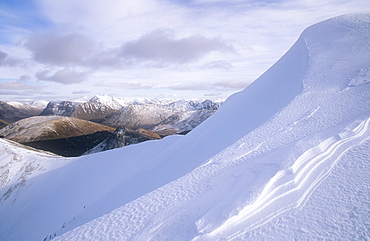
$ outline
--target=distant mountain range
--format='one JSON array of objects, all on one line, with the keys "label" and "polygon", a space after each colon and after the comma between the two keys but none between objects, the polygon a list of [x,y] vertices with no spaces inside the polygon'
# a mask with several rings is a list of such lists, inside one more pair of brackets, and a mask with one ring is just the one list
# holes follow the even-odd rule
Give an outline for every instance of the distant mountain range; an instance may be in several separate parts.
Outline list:
[{"label": "distant mountain range", "polygon": [[[96,96],[86,102],[60,101],[50,101],[40,115],[52,115],[67,116],[92,121],[116,128],[120,126],[125,126],[132,129],[144,128],[152,130],[159,130],[164,133],[174,134],[189,131],[206,119],[220,107],[221,101],[215,102],[210,100],[196,101],[188,100],[166,101],[160,100],[156,101],[147,99],[141,100],[134,100],[130,101],[118,98],[105,96]],[[175,120],[183,121],[180,126]],[[187,120],[192,123],[186,124]],[[197,122],[192,120],[197,118]],[[155,126],[160,125],[160,127]]]},{"label": "distant mountain range", "polygon": [[211,115],[203,113],[214,113],[219,107],[221,103],[214,102],[207,100],[199,102],[181,100],[166,104],[154,102],[143,104],[130,104],[107,116],[101,123],[109,126],[116,127],[123,125],[133,129],[144,128],[151,130],[160,130],[164,135],[171,134],[175,134],[191,130],[197,125],[188,124],[176,125],[178,124],[175,120],[186,122],[186,117],[181,119],[181,116],[193,117],[187,120],[188,122],[192,122],[192,119],[198,119],[197,123],[199,124],[209,117]]},{"label": "distant mountain range", "polygon": [[26,118],[33,116],[39,115],[42,111],[41,107],[32,106],[28,104],[17,102],[11,101],[13,102],[8,102],[0,101],[0,128],[4,127],[10,123]]},{"label": "distant mountain range", "polygon": [[[139,99],[129,99],[106,96],[95,96],[88,101],[83,102],[73,101],[39,101],[28,104],[17,102],[0,102],[0,129],[0,135],[8,139],[44,150],[50,151],[65,156],[78,156],[93,148],[89,153],[125,146],[152,139],[159,139],[164,136],[176,134],[186,134],[214,113],[220,106],[222,102],[216,102],[209,100],[196,101],[192,100],[161,100]],[[105,139],[102,145],[96,146]],[[82,127],[90,129],[82,131]]]}]

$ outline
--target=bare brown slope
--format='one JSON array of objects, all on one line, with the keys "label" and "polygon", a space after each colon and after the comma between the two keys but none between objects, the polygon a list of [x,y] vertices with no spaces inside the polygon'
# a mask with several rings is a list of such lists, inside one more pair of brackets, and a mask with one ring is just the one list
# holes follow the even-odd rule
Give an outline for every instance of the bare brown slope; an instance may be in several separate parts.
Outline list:
[{"label": "bare brown slope", "polygon": [[66,138],[92,134],[96,132],[109,131],[107,132],[113,133],[115,129],[113,128],[96,123],[84,120],[82,120],[70,117],[50,116],[37,116],[21,120],[11,124],[0,130],[0,134],[6,138],[12,140],[22,143],[47,140]]},{"label": "bare brown slope", "polygon": [[1,119],[0,120],[0,128],[2,128],[8,125],[9,123]]}]

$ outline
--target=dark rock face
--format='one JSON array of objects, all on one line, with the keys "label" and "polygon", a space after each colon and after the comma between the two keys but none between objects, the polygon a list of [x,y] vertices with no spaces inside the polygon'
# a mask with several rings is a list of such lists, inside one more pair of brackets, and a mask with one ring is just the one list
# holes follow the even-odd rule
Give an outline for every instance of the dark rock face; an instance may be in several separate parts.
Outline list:
[{"label": "dark rock face", "polygon": [[37,141],[24,143],[22,144],[29,146],[39,149],[52,152],[59,155],[69,157],[73,157],[80,156],[88,150],[94,147],[107,138],[112,134],[107,131],[102,131],[100,132],[96,132],[92,134],[85,135],[73,137],[56,139],[50,140]]},{"label": "dark rock face", "polygon": [[159,135],[155,133],[141,128],[137,130],[134,130],[121,126],[116,129],[116,131],[105,140],[95,147],[85,153],[86,154],[90,154],[99,152],[109,150],[126,146],[133,144],[135,144],[149,140],[153,140],[160,139]]},{"label": "dark rock face", "polygon": [[71,117],[59,116],[35,116],[29,118],[23,119],[8,125],[4,128],[0,129],[0,135],[7,139],[11,140],[39,149],[52,152],[59,155],[66,156],[78,156],[97,145],[108,137],[114,132],[114,128],[109,127],[96,123]]},{"label": "dark rock face", "polygon": [[67,116],[71,116],[71,115],[75,109],[78,103],[77,103],[70,101],[51,101],[41,113],[40,115],[50,115]]},{"label": "dark rock face", "polygon": [[44,116],[47,115],[53,115],[73,117],[75,118],[97,122],[101,122],[105,117],[115,111],[112,107],[108,106],[96,101],[91,101],[80,103],[69,101],[51,101],[43,111],[40,115]]}]

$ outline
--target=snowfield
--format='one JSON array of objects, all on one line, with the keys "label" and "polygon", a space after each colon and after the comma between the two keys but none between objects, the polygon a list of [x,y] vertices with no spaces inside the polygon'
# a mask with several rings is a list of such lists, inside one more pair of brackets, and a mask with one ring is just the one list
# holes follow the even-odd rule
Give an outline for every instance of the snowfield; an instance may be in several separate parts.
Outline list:
[{"label": "snowfield", "polygon": [[340,16],[314,25],[305,30],[289,51],[274,65],[245,90],[230,97],[216,113],[185,136],[170,136],[160,140],[150,141],[122,148],[76,158],[63,158],[22,148],[18,145],[0,138],[0,214],[0,240],[260,240],[368,240],[370,236],[370,83],[370,13]]}]

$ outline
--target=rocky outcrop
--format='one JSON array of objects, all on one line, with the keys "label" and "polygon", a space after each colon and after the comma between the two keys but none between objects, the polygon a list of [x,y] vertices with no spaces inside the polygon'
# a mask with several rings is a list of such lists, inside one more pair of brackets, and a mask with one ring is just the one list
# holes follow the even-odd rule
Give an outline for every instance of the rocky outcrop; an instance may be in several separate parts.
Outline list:
[{"label": "rocky outcrop", "polygon": [[102,121],[104,117],[117,110],[112,107],[104,104],[98,101],[90,101],[81,103],[77,102],[67,101],[51,101],[43,111],[40,115],[45,116],[50,115],[67,116],[90,121],[98,122]]},{"label": "rocky outcrop", "polygon": [[189,132],[208,118],[216,111],[214,110],[196,110],[192,111],[188,111],[177,113],[169,117],[157,125],[150,129],[162,136],[177,134],[185,134]]},{"label": "rocky outcrop", "polygon": [[41,150],[49,151],[62,156],[71,157],[79,156],[94,147],[107,138],[111,135],[111,132],[105,131],[99,131],[94,133],[85,135],[63,138],[57,139],[36,141],[23,143],[24,144],[35,148]]},{"label": "rocky outcrop", "polygon": [[50,115],[67,116],[71,116],[75,109],[78,103],[70,101],[53,101],[49,102],[45,109],[40,113],[40,115],[45,116]]},{"label": "rocky outcrop", "polygon": [[122,126],[121,126],[116,129],[114,133],[105,140],[95,147],[85,153],[86,154],[91,154],[103,151],[109,150],[126,146],[133,144],[135,144],[149,140],[154,140],[162,138],[158,135],[158,134],[145,129],[141,128],[137,130],[133,130],[129,128]]}]

